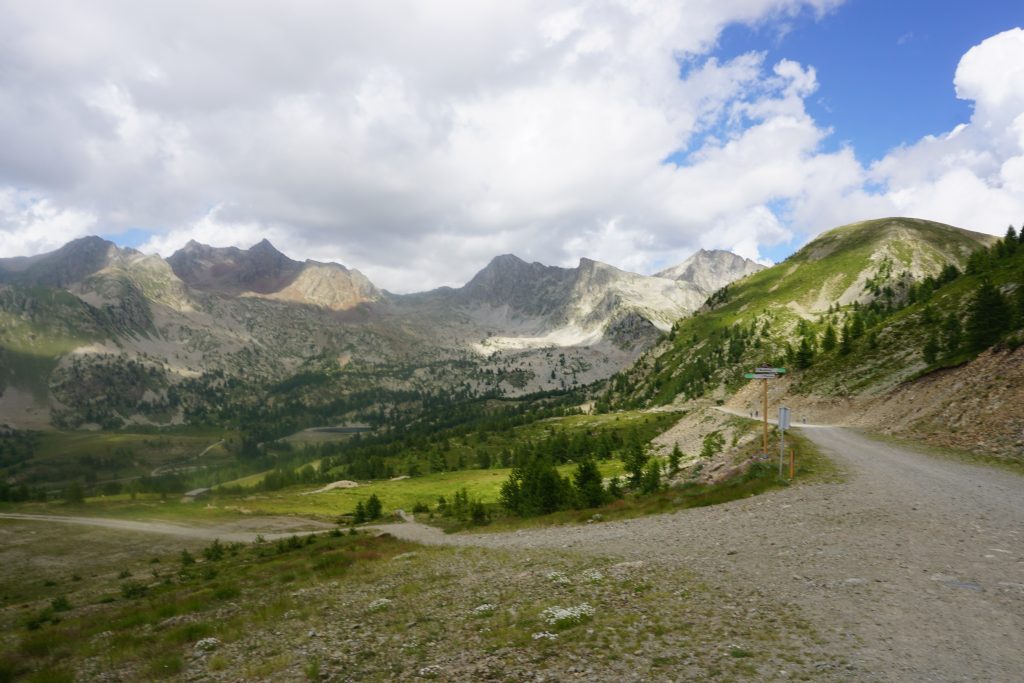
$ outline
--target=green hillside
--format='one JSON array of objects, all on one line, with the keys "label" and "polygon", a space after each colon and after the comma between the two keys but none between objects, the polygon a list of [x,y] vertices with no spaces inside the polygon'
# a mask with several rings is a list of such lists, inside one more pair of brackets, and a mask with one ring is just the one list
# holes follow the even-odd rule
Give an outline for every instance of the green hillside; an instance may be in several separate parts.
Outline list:
[{"label": "green hillside", "polygon": [[[880,391],[918,373],[939,361],[925,362],[921,352],[927,340],[952,314],[963,328],[971,299],[983,280],[989,279],[1011,296],[1021,277],[1019,248],[1001,257],[984,249],[985,258],[971,257],[998,239],[930,221],[893,218],[850,224],[825,233],[781,263],[715,292],[701,311],[675,325],[667,340],[628,370],[614,377],[600,403],[601,408],[668,404],[680,398],[692,398],[723,390],[730,392],[743,384],[743,371],[763,363],[790,368],[798,373],[800,390],[833,393]],[[978,349],[954,348],[947,358],[963,360]]]}]

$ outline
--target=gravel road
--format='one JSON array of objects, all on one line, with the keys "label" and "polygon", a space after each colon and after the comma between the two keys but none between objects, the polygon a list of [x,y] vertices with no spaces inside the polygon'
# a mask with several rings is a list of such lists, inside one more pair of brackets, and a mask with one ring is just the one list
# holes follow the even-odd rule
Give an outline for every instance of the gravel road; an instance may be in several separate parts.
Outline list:
[{"label": "gravel road", "polygon": [[1024,681],[1024,477],[1001,470],[959,462],[876,441],[847,429],[809,426],[802,431],[847,471],[844,483],[796,486],[724,505],[626,521],[520,531],[514,533],[447,536],[430,527],[414,523],[380,526],[393,535],[427,543],[529,548],[560,548],[582,553],[688,566],[718,583],[769,587],[782,600],[797,605],[835,649],[849,654],[851,679],[905,681]]},{"label": "gravel road", "polygon": [[[686,566],[716,585],[766,588],[783,601],[797,606],[828,642],[826,647],[846,656],[851,665],[843,679],[874,681],[1024,681],[1024,477],[1005,471],[923,454],[844,429],[809,425],[801,430],[847,471],[844,483],[801,485],[718,506],[625,521],[518,531],[513,533],[446,536],[437,529],[413,522],[376,527],[397,536],[425,543],[510,548],[545,548],[649,562],[652,566]],[[322,526],[290,518],[257,519],[206,527],[111,519],[1,514],[5,518],[97,525],[143,533],[171,534],[192,538],[249,541],[260,531],[268,539]]]}]

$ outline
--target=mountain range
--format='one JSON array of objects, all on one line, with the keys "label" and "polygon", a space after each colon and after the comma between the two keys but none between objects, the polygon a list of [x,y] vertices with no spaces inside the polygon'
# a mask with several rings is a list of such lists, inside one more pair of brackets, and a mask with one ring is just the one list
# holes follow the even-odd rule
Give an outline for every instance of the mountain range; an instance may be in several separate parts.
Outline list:
[{"label": "mountain range", "polygon": [[[253,386],[267,387],[291,381],[301,390],[289,399],[305,403],[375,391],[458,392],[468,395],[510,396],[582,385],[608,376],[627,366],[677,320],[699,308],[719,286],[762,269],[760,265],[724,251],[701,251],[680,265],[651,277],[631,273],[585,258],[573,269],[528,263],[510,254],[498,256],[464,286],[401,296],[379,289],[360,272],[335,263],[292,260],[264,240],[248,249],[218,248],[191,242],[165,260],[91,236],[38,256],[0,259],[0,376],[2,421],[23,425],[114,426],[126,423],[161,424],[220,419],[224,402],[243,401]],[[328,383],[307,380],[312,375],[331,378]],[[216,395],[237,390],[236,400]]]}]

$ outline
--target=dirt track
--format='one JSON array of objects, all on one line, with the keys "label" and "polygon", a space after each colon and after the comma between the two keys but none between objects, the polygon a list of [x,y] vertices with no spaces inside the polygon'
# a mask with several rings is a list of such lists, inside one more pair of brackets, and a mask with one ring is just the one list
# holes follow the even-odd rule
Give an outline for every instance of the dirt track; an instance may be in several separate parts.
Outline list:
[{"label": "dirt track", "polygon": [[189,526],[164,522],[148,522],[107,518],[9,513],[0,513],[0,519],[31,521],[40,521],[91,526],[148,534],[168,535],[210,541],[217,539],[227,542],[252,542],[258,534],[269,540],[296,534],[311,533],[333,528],[333,525],[315,521],[282,517],[270,518],[266,517],[208,526]]},{"label": "dirt track", "polygon": [[903,681],[1024,680],[1024,477],[991,468],[963,464],[875,441],[843,428],[809,427],[803,432],[848,471],[845,483],[799,486],[720,506],[627,521],[499,534],[447,537],[435,529],[417,524],[399,524],[380,527],[396,535],[427,543],[533,548],[561,548],[586,553],[686,565],[715,580],[772,587],[782,599],[798,605],[836,649],[850,653],[850,679]]}]

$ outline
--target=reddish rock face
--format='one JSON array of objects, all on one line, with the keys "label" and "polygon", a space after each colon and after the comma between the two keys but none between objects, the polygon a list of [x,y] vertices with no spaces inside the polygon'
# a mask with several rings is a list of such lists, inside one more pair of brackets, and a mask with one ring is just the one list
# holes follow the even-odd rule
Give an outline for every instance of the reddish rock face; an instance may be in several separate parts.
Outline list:
[{"label": "reddish rock face", "polygon": [[277,250],[269,241],[264,240],[245,251],[234,247],[222,248],[211,247],[191,241],[183,248],[171,256],[168,261],[177,276],[190,286],[197,289],[235,295],[249,292],[268,294],[279,291],[293,282],[303,269],[303,264],[289,258]]}]

